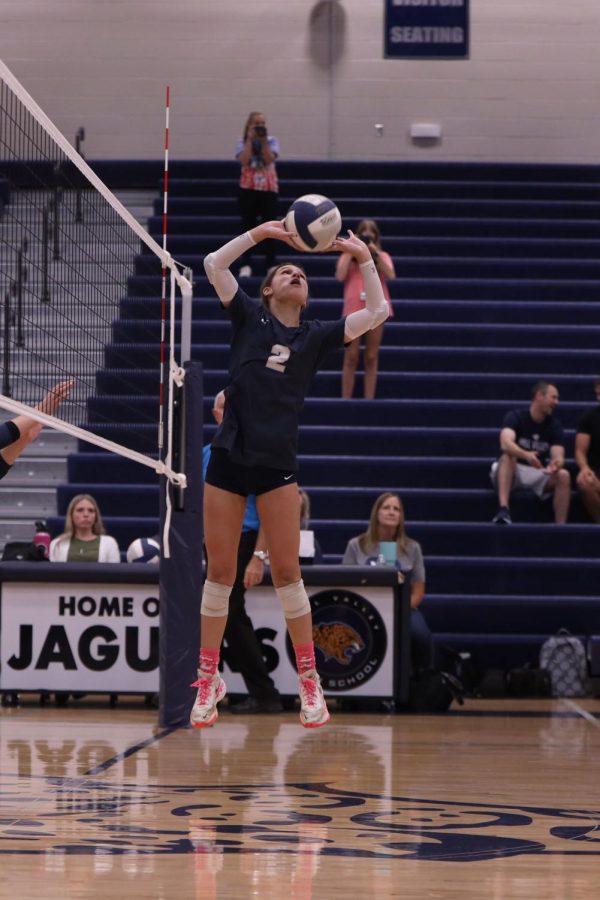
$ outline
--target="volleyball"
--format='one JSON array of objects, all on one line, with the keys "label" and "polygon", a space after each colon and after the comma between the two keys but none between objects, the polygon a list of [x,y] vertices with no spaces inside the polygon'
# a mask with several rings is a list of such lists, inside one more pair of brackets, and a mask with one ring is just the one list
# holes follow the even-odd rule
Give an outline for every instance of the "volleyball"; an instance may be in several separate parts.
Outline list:
[{"label": "volleyball", "polygon": [[306,252],[317,252],[325,250],[339,234],[342,224],[341,214],[333,201],[323,195],[315,194],[308,194],[302,196],[294,201],[287,212],[284,222],[286,230],[298,234],[293,239],[293,243],[297,248]]},{"label": "volleyball", "polygon": [[160,546],[157,540],[153,538],[138,538],[129,545],[126,555],[127,561],[131,563],[149,563],[158,564],[160,559]]}]

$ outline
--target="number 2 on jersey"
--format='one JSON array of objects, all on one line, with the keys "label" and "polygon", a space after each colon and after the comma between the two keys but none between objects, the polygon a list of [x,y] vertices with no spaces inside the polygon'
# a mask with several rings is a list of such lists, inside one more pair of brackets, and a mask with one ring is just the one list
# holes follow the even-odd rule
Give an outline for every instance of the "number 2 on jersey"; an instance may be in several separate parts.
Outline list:
[{"label": "number 2 on jersey", "polygon": [[268,358],[265,366],[276,371],[283,373],[285,372],[286,364],[290,356],[290,348],[276,343],[271,347],[271,354]]}]

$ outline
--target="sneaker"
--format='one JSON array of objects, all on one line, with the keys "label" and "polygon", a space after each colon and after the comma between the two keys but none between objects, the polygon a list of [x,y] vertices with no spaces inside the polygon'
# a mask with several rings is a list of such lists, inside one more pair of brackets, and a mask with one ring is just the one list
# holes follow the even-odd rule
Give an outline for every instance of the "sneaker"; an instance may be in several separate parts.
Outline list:
[{"label": "sneaker", "polygon": [[238,275],[239,278],[248,278],[252,276],[252,268],[248,265],[243,265],[240,269]]},{"label": "sneaker", "polygon": [[506,506],[501,506],[492,521],[493,524],[512,524],[512,520],[509,508]]},{"label": "sneaker", "polygon": [[223,699],[226,693],[226,684],[217,672],[214,676],[203,675],[198,671],[198,680],[190,686],[197,689],[197,696],[190,717],[190,723],[194,728],[211,727],[218,719],[217,703]]},{"label": "sneaker", "polygon": [[307,728],[315,728],[326,724],[330,718],[323,693],[319,676],[314,669],[300,676],[299,681],[299,691],[301,704],[300,719],[302,725]]}]

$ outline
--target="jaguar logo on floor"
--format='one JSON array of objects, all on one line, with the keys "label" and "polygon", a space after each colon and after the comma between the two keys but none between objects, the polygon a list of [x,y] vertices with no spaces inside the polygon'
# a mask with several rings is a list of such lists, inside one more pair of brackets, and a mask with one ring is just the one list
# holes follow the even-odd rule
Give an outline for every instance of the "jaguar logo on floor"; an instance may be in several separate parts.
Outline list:
[{"label": "jaguar logo on floor", "polygon": [[[98,854],[136,853],[151,854],[226,854],[295,853],[308,850],[313,854],[348,858],[413,859],[462,863],[526,855],[600,856],[600,809],[569,809],[502,805],[395,796],[350,790],[339,790],[329,783],[287,783],[260,785],[165,785],[150,787],[104,782],[91,778],[31,778],[28,797],[23,791],[23,781],[6,776],[1,794],[0,854]],[[21,797],[15,794],[18,780]]]}]

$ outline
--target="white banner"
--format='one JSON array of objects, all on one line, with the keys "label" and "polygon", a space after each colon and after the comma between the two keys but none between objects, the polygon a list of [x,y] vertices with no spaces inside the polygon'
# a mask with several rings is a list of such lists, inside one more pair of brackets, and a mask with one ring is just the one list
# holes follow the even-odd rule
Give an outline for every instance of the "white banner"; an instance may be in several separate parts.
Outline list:
[{"label": "white banner", "polygon": [[[4,691],[130,692],[153,693],[158,691],[158,644],[159,606],[156,589],[152,585],[78,584],[7,582],[2,584],[2,614],[0,634],[0,688]],[[394,648],[394,596],[392,587],[369,587],[351,588],[308,587],[312,608],[317,665],[326,693],[339,696],[388,697],[393,696]],[[280,603],[272,587],[260,586],[247,591],[246,604],[272,677],[281,694],[297,694],[297,673]],[[224,675],[229,693],[246,693],[246,686],[226,643],[222,652]]]},{"label": "white banner", "polygon": [[152,693],[158,691],[158,628],[159,606],[156,588],[152,585],[80,584],[5,582],[2,586],[2,600],[0,638],[0,686],[4,691],[21,690],[131,692]]}]

